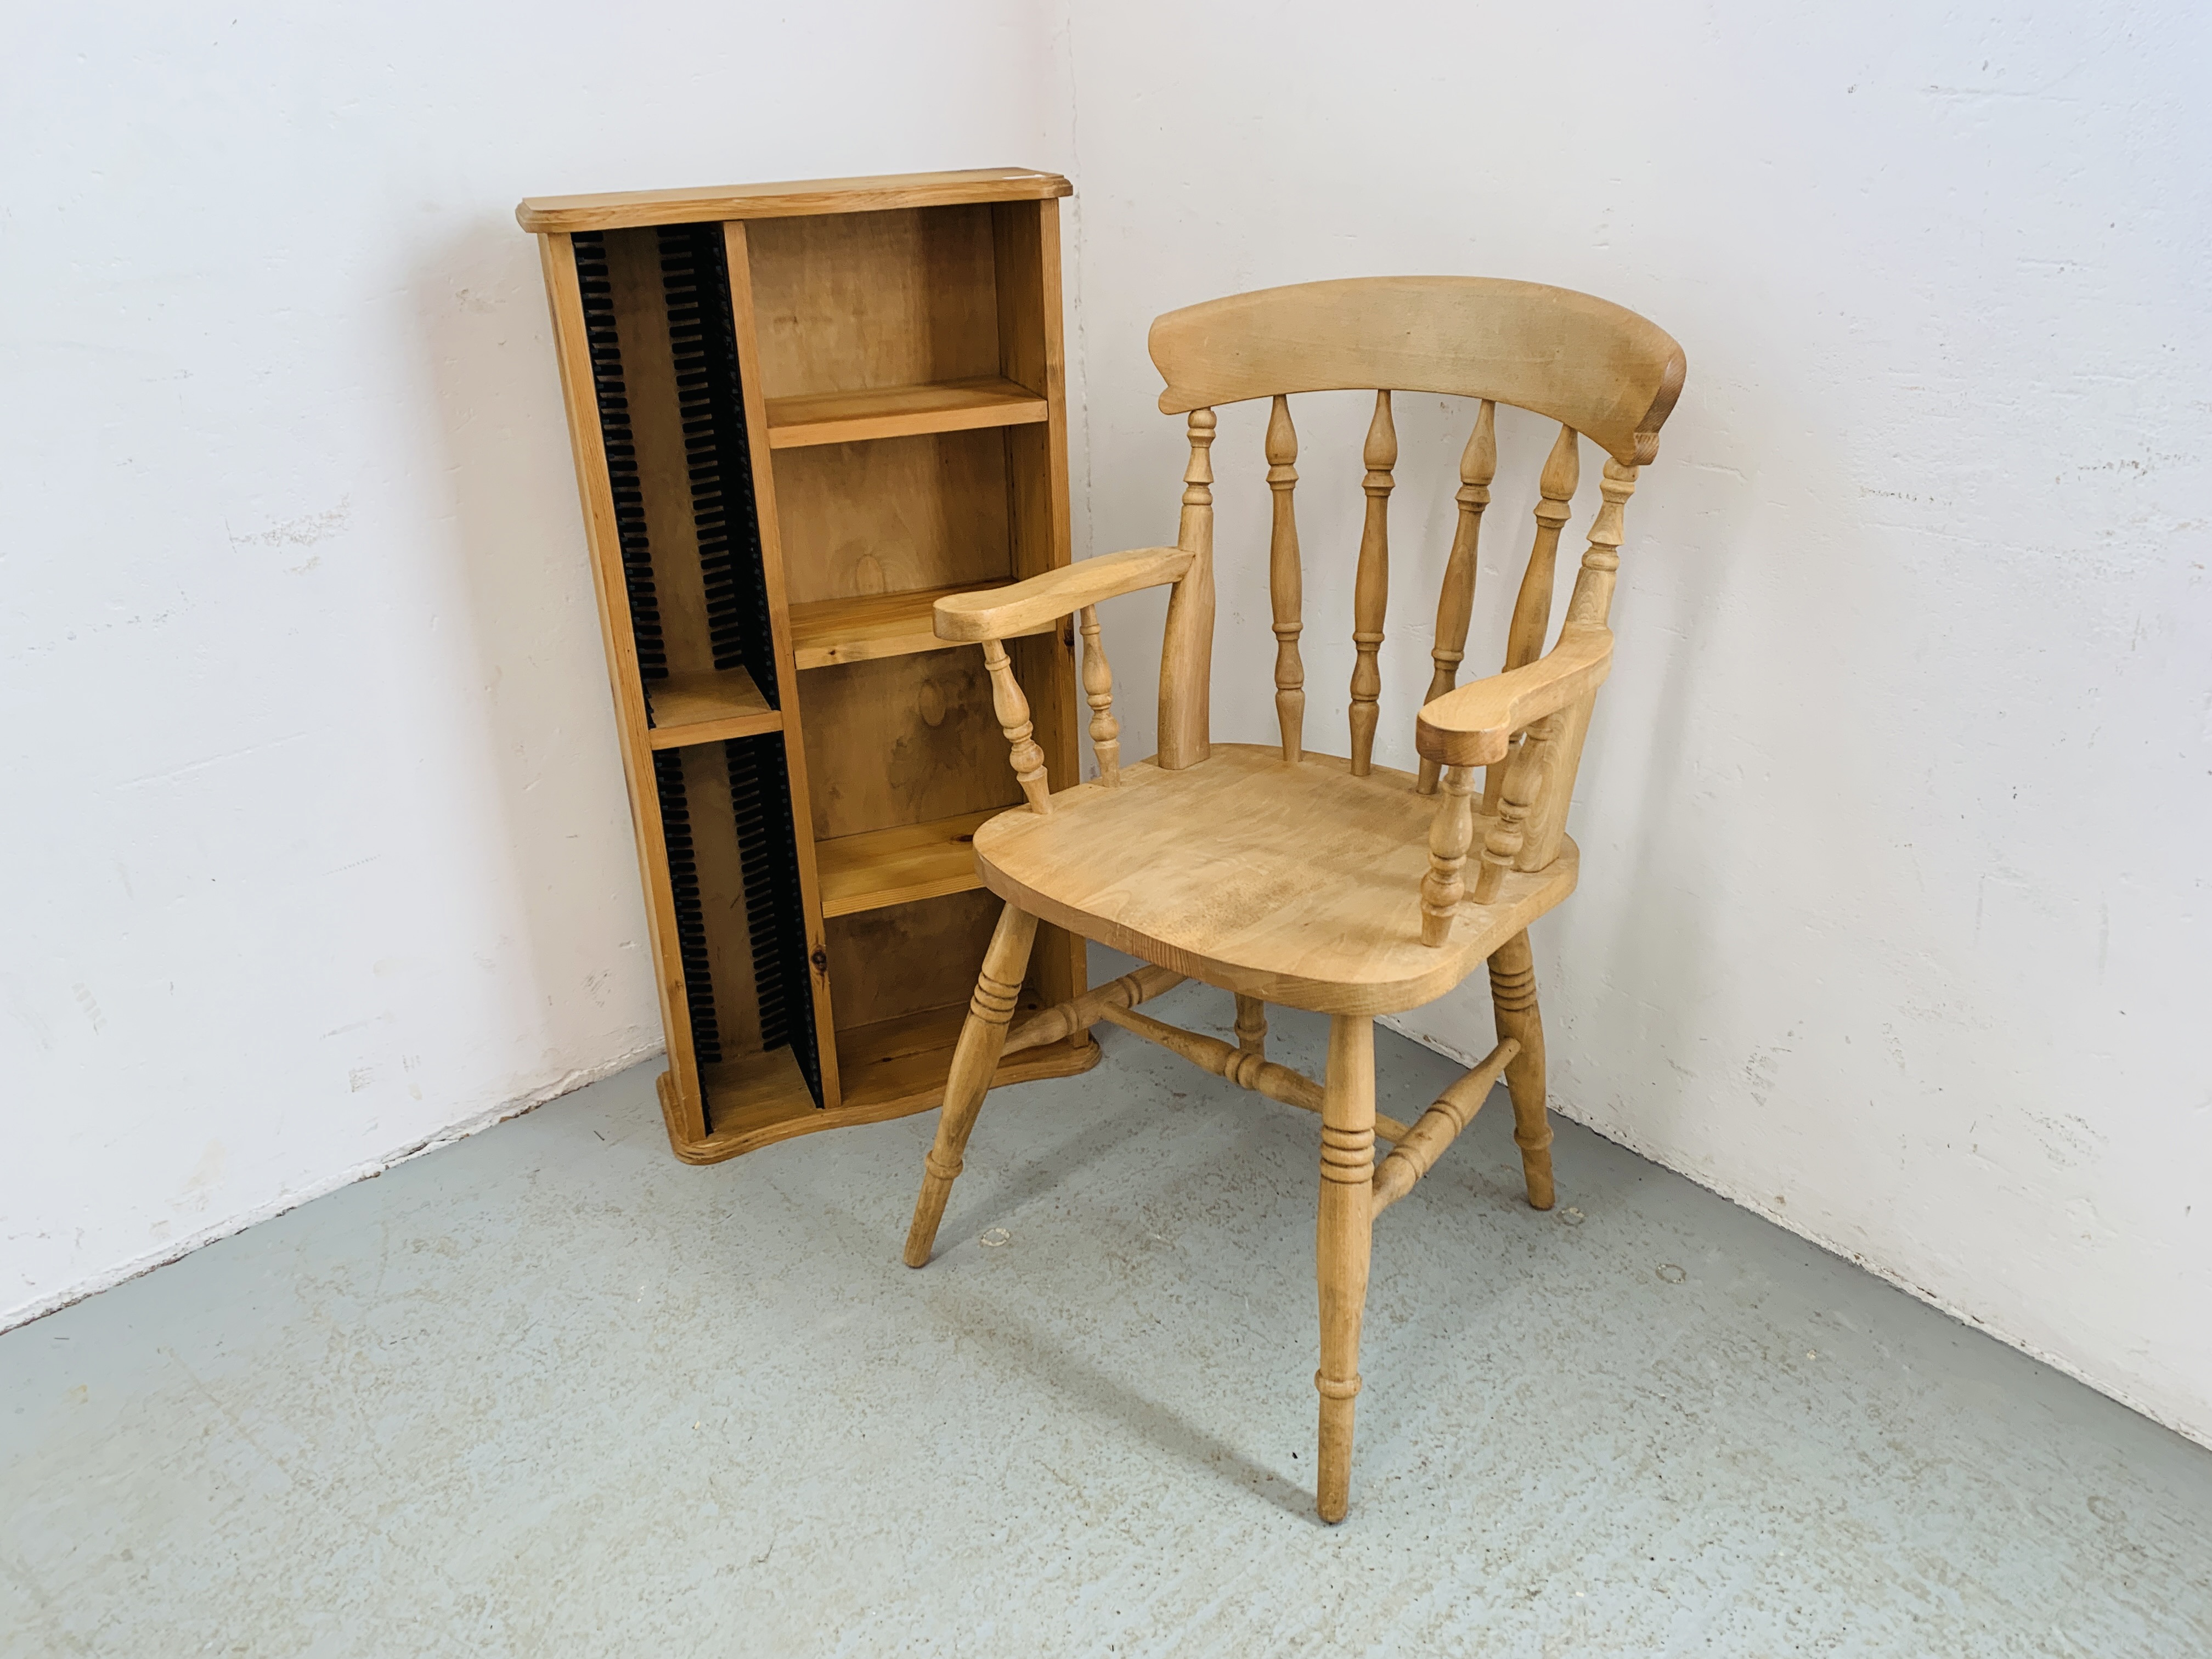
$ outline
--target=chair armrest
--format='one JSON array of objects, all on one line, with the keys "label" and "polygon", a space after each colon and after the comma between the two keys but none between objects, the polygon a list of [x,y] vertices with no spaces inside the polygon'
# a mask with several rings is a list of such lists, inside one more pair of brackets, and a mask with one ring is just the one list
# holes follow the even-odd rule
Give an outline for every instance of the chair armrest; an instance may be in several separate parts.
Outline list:
[{"label": "chair armrest", "polygon": [[1417,720],[1416,750],[1422,757],[1453,766],[1491,765],[1506,759],[1514,734],[1536,720],[1573,704],[1602,684],[1609,673],[1613,637],[1608,629],[1589,626],[1566,629],[1553,651],[1534,663],[1457,688],[1423,707]]},{"label": "chair armrest", "polygon": [[1182,549],[1161,547],[1126,550],[1085,559],[1007,586],[945,597],[934,602],[933,623],[936,637],[950,641],[976,642],[1013,636],[1112,598],[1181,579],[1194,556]]}]

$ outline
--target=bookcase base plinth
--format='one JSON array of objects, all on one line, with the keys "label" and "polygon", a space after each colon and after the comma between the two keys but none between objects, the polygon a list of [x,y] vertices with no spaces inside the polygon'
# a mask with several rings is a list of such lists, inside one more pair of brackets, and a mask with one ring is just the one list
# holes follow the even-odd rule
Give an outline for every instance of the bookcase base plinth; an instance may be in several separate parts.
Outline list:
[{"label": "bookcase base plinth", "polygon": [[[683,1133],[672,1094],[672,1073],[663,1072],[655,1084],[672,1152],[685,1164],[711,1165],[781,1141],[824,1130],[884,1121],[933,1109],[940,1105],[957,1023],[940,1045],[884,1053],[869,1072],[858,1099],[848,1091],[846,1102],[836,1108],[817,1108],[801,1084],[786,1101],[753,1104],[702,1139],[691,1139]],[[1091,1069],[1102,1057],[1098,1045],[1086,1036],[1028,1050],[1002,1060],[994,1076],[994,1087],[1076,1075]]]}]

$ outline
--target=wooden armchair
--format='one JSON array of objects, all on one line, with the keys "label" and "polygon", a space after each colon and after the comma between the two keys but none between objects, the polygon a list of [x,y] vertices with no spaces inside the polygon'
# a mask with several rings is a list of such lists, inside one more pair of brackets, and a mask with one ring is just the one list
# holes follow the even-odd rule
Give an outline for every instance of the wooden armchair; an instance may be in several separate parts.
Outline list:
[{"label": "wooden armchair", "polygon": [[[1672,338],[1638,315],[1588,295],[1537,285],[1473,278],[1406,277],[1317,283],[1234,296],[1164,315],[1149,335],[1165,414],[1188,414],[1190,447],[1177,544],[1101,556],[1007,587],[937,601],[938,636],[981,644],[1026,804],[988,822],[974,838],[981,878],[1005,902],[957,1046],[904,1254],[910,1267],[926,1264],[981,1100],[1001,1053],[1057,1040],[1103,1018],[1245,1088],[1321,1115],[1318,1513],[1333,1522],[1346,1513],[1360,1334],[1374,1217],[1410,1190],[1466,1125],[1502,1072],[1509,1085],[1530,1204],[1553,1204],[1542,1040],[1527,927],[1574,890],[1579,855],[1564,825],[1593,700],[1611,664],[1609,617],[1626,502],[1684,383],[1685,357]],[[1372,765],[1388,576],[1387,511],[1396,456],[1392,388],[1480,399],[1461,465],[1457,526],[1438,599],[1431,684],[1416,728],[1418,776]],[[1305,750],[1292,393],[1345,388],[1376,392],[1364,448],[1366,509],[1356,576],[1348,759]],[[1210,452],[1218,404],[1271,397],[1265,449],[1273,501],[1271,566],[1279,747],[1212,743],[1207,720],[1214,599]],[[1455,690],[1475,583],[1477,541],[1495,467],[1494,403],[1528,409],[1561,423],[1542,471],[1532,550],[1512,614],[1503,672]],[[1371,1018],[1428,1003],[1488,962],[1499,1042],[1411,1126],[1376,1115]],[[1003,640],[1070,614],[1079,616],[1098,780],[1051,793]],[[1096,607],[1103,599],[1168,584],[1157,757],[1122,768]],[[1039,918],[1153,964],[1008,1028]],[[1558,544],[1579,477],[1579,435],[1605,450],[1602,496],[1558,641],[1545,653]],[[1235,994],[1237,1045],[1152,1020],[1135,1006],[1189,976]],[[1331,1015],[1327,1078],[1320,1084],[1264,1057],[1267,1001]],[[1471,891],[1463,866],[1480,847]],[[1376,1135],[1393,1146],[1377,1167]]]}]

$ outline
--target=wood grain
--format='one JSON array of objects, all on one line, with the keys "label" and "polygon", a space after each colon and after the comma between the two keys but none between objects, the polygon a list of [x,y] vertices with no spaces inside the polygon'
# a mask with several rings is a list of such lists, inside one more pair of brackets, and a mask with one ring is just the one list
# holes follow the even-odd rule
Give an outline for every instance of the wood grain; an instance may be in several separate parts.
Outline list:
[{"label": "wood grain", "polygon": [[963,380],[769,398],[767,408],[771,447],[782,449],[944,432],[1021,425],[1047,420],[1048,405],[1039,393],[998,375]]},{"label": "wood grain", "polygon": [[1316,1274],[1319,1293],[1321,1363],[1314,1381],[1320,1397],[1316,1510],[1325,1522],[1340,1522],[1347,1513],[1356,1397],[1361,1388],[1358,1358],[1370,1260],[1376,1115],[1372,1019],[1363,1015],[1336,1014],[1332,1019],[1324,1097],[1316,1237]]},{"label": "wood grain", "polygon": [[[746,1059],[747,1078],[706,1137],[678,1136],[666,1072],[655,1081],[674,1154],[684,1164],[712,1164],[803,1134],[891,1120],[934,1109],[939,1103],[964,1007],[957,1005],[839,1034],[839,1065],[854,1072],[853,1093],[838,1108],[817,1108],[787,1047]],[[1080,1037],[1036,1048],[1002,1060],[993,1078],[993,1087],[1079,1074],[1097,1065],[1101,1053],[1095,1043]]]},{"label": "wood grain", "polygon": [[1425,1175],[1481,1107],[1502,1072],[1520,1052],[1518,1041],[1507,1037],[1485,1058],[1445,1089],[1407,1132],[1390,1137],[1395,1141],[1393,1152],[1377,1169],[1371,1185],[1371,1211],[1377,1215],[1404,1195]]},{"label": "wood grain", "polygon": [[1591,695],[1610,673],[1613,635],[1601,627],[1566,629],[1554,651],[1528,665],[1462,686],[1421,708],[1416,723],[1416,750],[1422,757],[1450,765],[1480,765],[1504,762],[1514,735],[1534,721]]},{"label": "wood grain", "polygon": [[927,1262],[951,1184],[962,1170],[965,1146],[1002,1051],[1037,926],[1036,918],[1008,903],[998,916],[954,1053],[945,1087],[945,1103],[933,1147],[925,1158],[925,1173],[903,1256],[909,1267]]},{"label": "wood grain", "polygon": [[1388,389],[1376,391],[1375,410],[1363,453],[1366,471],[1362,487],[1366,499],[1354,594],[1355,662],[1350,685],[1351,770],[1354,776],[1365,776],[1370,769],[1374,738],[1379,718],[1379,648],[1382,641],[1389,583],[1388,504],[1394,488],[1393,472],[1399,452]]},{"label": "wood grain", "polygon": [[971,890],[836,915],[827,921],[829,963],[833,999],[841,1030],[866,1025],[961,1002],[973,986],[970,965],[979,962],[1003,906],[988,892]]},{"label": "wood grain", "polygon": [[[1431,702],[1454,689],[1460,664],[1463,661],[1477,575],[1480,522],[1491,498],[1491,485],[1497,466],[1493,403],[1483,401],[1461,460],[1456,526],[1438,597],[1432,657],[1432,677],[1424,703]],[[1437,787],[1439,762],[1425,758],[1420,762],[1418,788],[1425,794]]]},{"label": "wood grain", "polygon": [[1004,1052],[1009,1054],[1055,1042],[1086,1031],[1099,1021],[1109,1007],[1131,1008],[1183,982],[1183,976],[1148,964],[1079,996],[1035,1013],[1012,1026]]},{"label": "wood grain", "polygon": [[[933,608],[939,599],[978,591],[946,587],[817,602],[792,606],[791,618],[796,665],[802,670],[951,648],[935,631]],[[1048,634],[1054,630],[1048,619],[1015,631],[1018,634]]]},{"label": "wood grain", "polygon": [[1006,586],[949,595],[935,601],[935,629],[940,640],[975,641],[1012,637],[1108,599],[1177,580],[1192,568],[1193,556],[1186,549],[1148,548],[1125,550],[1090,558]]},{"label": "wood grain", "polygon": [[1000,808],[1022,799],[1021,789],[1006,768],[1006,746],[993,708],[989,679],[981,653],[971,649],[902,656],[811,671],[799,684],[807,760],[821,781],[811,803],[813,840],[819,841]]},{"label": "wood grain", "polygon": [[962,203],[1027,201],[1071,195],[1073,188],[1064,176],[1027,169],[997,167],[967,170],[525,198],[515,211],[522,228],[533,233],[568,233],[617,228],[904,210]]},{"label": "wood grain", "polygon": [[825,918],[978,889],[982,885],[972,850],[975,833],[996,809],[820,842],[816,848]]},{"label": "wood grain", "polygon": [[782,714],[770,707],[750,672],[740,665],[727,669],[673,672],[653,684],[650,696],[655,723],[648,733],[650,746],[657,750],[711,743],[783,729]]},{"label": "wood grain", "polygon": [[1486,399],[1534,410],[1589,436],[1626,465],[1646,465],[1656,456],[1659,430],[1678,398],[1686,368],[1681,349],[1669,336],[1632,312],[1588,295],[1538,284],[1468,276],[1396,276],[1313,283],[1235,295],[1167,313],[1153,323],[1148,342],[1152,360],[1168,385],[1158,403],[1163,413],[1176,414],[1249,398],[1323,390],[1395,389]]},{"label": "wood grain", "polygon": [[1303,574],[1293,496],[1297,481],[1297,441],[1286,397],[1278,394],[1273,400],[1266,437],[1267,475],[1272,498],[1269,579],[1273,630],[1276,639],[1275,698],[1284,761],[1295,764],[1303,756],[1304,670],[1298,643],[1303,629]]},{"label": "wood grain", "polygon": [[1018,811],[991,818],[977,831],[975,847],[985,885],[1048,921],[1183,975],[1269,1001],[1324,1012],[1391,1013],[1431,1000],[1476,969],[1496,945],[1565,897],[1577,879],[1571,840],[1544,872],[1509,872],[1495,904],[1462,906],[1448,945],[1423,945],[1419,898],[1435,802],[1415,793],[1411,775],[1377,766],[1365,779],[1351,776],[1346,759],[1309,753],[1297,767],[1284,765],[1275,745],[1216,744],[1208,762],[1173,774],[1148,761],[1123,766],[1118,788],[1089,783],[1054,793],[1050,817]]},{"label": "wood grain", "polygon": [[1003,584],[1015,574],[1010,544],[1006,444],[1000,434],[988,431],[936,434],[775,452],[772,477],[781,515],[789,525],[784,548],[793,605],[929,590],[962,590]]},{"label": "wood grain", "polygon": [[1210,751],[1210,684],[1214,608],[1212,473],[1210,453],[1218,423],[1212,409],[1191,411],[1187,422],[1189,448],[1179,524],[1178,547],[1190,556],[1190,563],[1171,592],[1164,638],[1158,716],[1158,764],[1171,771],[1201,763]]},{"label": "wood grain", "polygon": [[1546,1050],[1530,946],[1525,930],[1503,943],[1488,959],[1495,1020],[1499,1039],[1514,1041],[1519,1047],[1505,1070],[1516,1118],[1515,1139],[1522,1154],[1528,1200],[1534,1208],[1548,1211],[1556,1201],[1550,1148],[1553,1140],[1546,1108]]},{"label": "wood grain", "polygon": [[985,380],[1002,374],[992,210],[987,204],[970,204],[775,219],[748,225],[763,396],[768,400]]}]

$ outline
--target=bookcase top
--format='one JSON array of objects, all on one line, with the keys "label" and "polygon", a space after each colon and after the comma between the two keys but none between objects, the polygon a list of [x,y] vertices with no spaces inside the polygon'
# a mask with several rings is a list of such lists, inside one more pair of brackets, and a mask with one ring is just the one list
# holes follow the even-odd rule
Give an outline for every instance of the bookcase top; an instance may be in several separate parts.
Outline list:
[{"label": "bookcase top", "polygon": [[1000,167],[719,186],[526,198],[518,206],[515,217],[525,230],[540,234],[667,224],[809,216],[974,203],[1042,199],[1070,196],[1073,186],[1061,175],[1030,169]]}]

